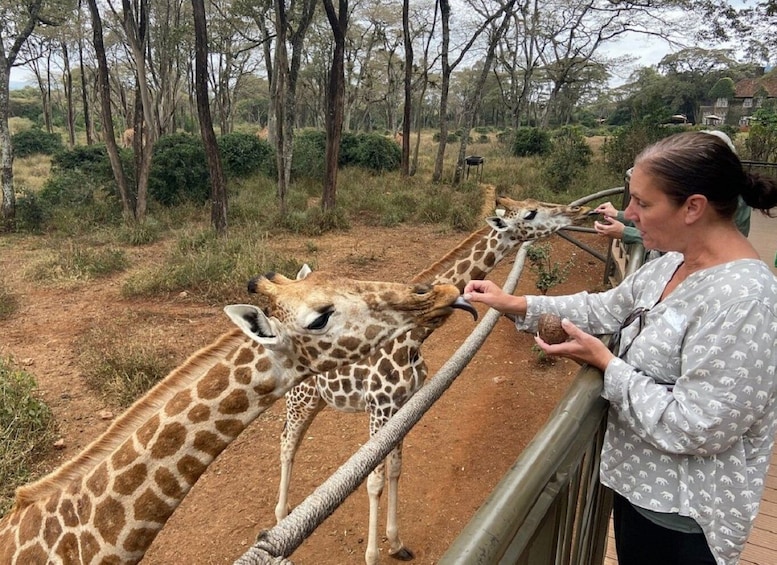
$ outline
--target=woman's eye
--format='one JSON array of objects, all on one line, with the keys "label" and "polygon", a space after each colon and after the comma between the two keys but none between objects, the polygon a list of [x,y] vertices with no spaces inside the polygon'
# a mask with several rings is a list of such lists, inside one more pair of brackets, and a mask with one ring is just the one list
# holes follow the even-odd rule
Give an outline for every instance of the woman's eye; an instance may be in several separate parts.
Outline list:
[{"label": "woman's eye", "polygon": [[310,324],[307,327],[308,330],[320,330],[326,327],[333,312],[334,311],[329,311],[322,314],[318,317]]}]

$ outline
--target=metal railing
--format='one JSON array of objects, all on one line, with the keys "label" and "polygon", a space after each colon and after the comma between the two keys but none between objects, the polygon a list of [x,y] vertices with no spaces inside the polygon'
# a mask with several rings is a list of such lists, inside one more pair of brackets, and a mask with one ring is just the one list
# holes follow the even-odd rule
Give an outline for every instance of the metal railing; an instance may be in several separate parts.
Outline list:
[{"label": "metal railing", "polygon": [[[588,367],[579,373],[567,394],[555,410],[546,426],[529,446],[440,563],[512,563],[529,564],[560,563],[577,564],[602,562],[582,560],[579,556],[603,556],[602,539],[589,537],[588,532],[605,532],[610,503],[597,480],[606,404],[600,397],[601,373]],[[255,544],[235,561],[236,565],[274,564],[291,563],[287,558],[356,488],[446,390],[483,344],[500,316],[496,310],[490,310],[469,337],[443,366],[387,423],[342,466],[276,526],[261,533]],[[513,292],[522,271],[528,243],[524,243],[517,254],[514,265],[503,286],[507,292]],[[580,204],[624,193],[624,186],[592,194],[572,204]],[[497,546],[501,561],[492,559],[491,548]],[[485,530],[479,523],[485,514],[490,524]],[[562,562],[552,556],[561,547]],[[586,250],[585,246],[566,235],[567,239]],[[609,265],[609,257],[594,254]],[[489,556],[480,560],[476,555]]]},{"label": "metal railing", "polygon": [[[441,559],[438,565],[491,565],[496,564],[523,565],[601,565],[604,560],[611,503],[611,492],[599,483],[598,472],[608,405],[601,397],[602,372],[585,365],[579,371],[569,389],[545,424],[523,452]],[[614,242],[610,254],[624,252],[626,257],[623,262],[607,261],[614,270],[612,276],[615,283],[637,269],[644,262],[644,249],[640,243],[626,247]]]}]

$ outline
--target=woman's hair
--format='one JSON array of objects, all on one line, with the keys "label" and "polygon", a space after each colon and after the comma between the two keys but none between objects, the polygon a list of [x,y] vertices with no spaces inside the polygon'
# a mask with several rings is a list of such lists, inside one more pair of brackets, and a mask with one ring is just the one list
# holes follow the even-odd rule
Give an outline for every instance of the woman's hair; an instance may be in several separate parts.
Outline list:
[{"label": "woman's hair", "polygon": [[679,133],[663,139],[648,147],[637,156],[635,163],[656,177],[665,193],[679,205],[685,202],[689,196],[696,194],[704,195],[712,207],[723,217],[732,218],[736,209],[739,195],[751,207],[766,213],[777,205],[777,180],[745,171],[739,158],[729,142],[720,135],[708,135],[703,131]]}]

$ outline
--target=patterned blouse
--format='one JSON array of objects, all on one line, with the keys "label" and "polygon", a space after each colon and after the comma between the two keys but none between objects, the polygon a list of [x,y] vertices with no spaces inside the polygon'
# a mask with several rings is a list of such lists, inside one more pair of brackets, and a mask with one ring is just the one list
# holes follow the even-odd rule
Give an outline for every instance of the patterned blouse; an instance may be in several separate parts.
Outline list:
[{"label": "patterned blouse", "polygon": [[535,331],[539,314],[547,312],[563,315],[583,330],[596,335],[617,333],[623,321],[630,322],[622,329],[617,358],[605,368],[603,396],[610,404],[600,467],[601,481],[640,508],[692,517],[701,527],[718,565],[737,564],[759,507],[777,426],[777,279],[764,262],[744,258],[693,273],[660,303],[661,292],[684,259],[680,253],[670,253],[649,262],[615,288],[599,294],[580,293],[561,297],[529,296],[526,319],[516,322],[518,329]]}]

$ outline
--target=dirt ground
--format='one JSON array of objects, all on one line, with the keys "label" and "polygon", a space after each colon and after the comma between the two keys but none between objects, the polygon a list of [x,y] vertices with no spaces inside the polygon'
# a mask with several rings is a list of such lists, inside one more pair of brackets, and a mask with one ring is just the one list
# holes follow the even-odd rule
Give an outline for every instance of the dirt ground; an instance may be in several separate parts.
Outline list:
[{"label": "dirt ground", "polygon": [[[406,545],[415,552],[417,564],[434,564],[547,418],[579,366],[561,359],[550,365],[539,364],[529,335],[519,334],[506,319],[501,319],[485,345],[449,390],[406,438],[399,510],[400,534]],[[128,336],[164,345],[178,363],[231,327],[219,304],[204,305],[182,295],[159,301],[125,300],[120,295],[121,282],[128,274],[165,254],[163,244],[130,250],[132,269],[120,275],[65,288],[31,284],[23,278],[23,267],[37,252],[35,243],[0,241],[0,265],[7,287],[20,300],[20,309],[12,319],[0,323],[0,355],[10,356],[36,376],[42,393],[54,412],[63,446],[53,452],[46,465],[53,468],[75,455],[110,424],[103,410],[114,410],[85,386],[76,353],[78,341],[92,328],[106,323],[125,327]],[[144,565],[211,564],[231,563],[249,548],[258,532],[272,526],[279,478],[278,443],[284,420],[284,402],[278,402],[219,456],[172,517],[143,560]],[[340,271],[350,277],[379,280],[406,280],[436,260],[463,239],[463,234],[441,233],[430,227],[395,228],[355,227],[349,232],[316,237],[319,269]],[[344,414],[327,409],[314,421],[297,456],[291,491],[291,505],[297,504],[368,439],[367,414]],[[363,485],[290,557],[297,564],[362,564],[365,549],[368,507]],[[602,262],[557,236],[552,237],[553,259],[562,263],[571,256],[575,263],[567,282],[553,289],[552,294],[602,288]],[[426,342],[424,351],[432,376],[472,331],[474,323],[464,312],[458,312]],[[271,243],[303,258],[310,238],[280,237]],[[525,269],[517,292],[535,293],[533,273]],[[502,263],[489,277],[501,284],[512,266],[511,259]],[[603,251],[607,242],[585,233],[578,238]],[[390,563],[385,542],[381,548],[381,563]],[[380,529],[382,536],[386,518],[382,514]]]}]

